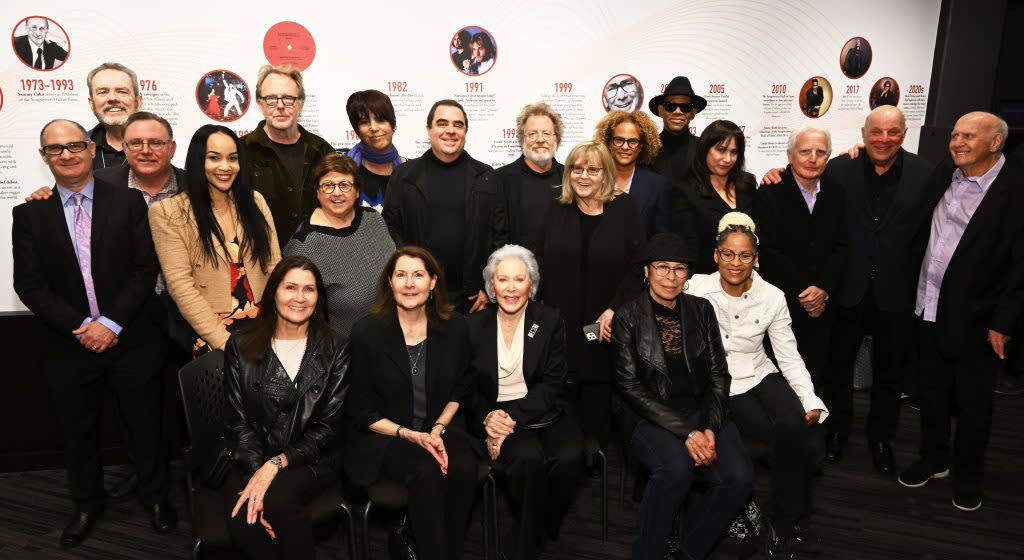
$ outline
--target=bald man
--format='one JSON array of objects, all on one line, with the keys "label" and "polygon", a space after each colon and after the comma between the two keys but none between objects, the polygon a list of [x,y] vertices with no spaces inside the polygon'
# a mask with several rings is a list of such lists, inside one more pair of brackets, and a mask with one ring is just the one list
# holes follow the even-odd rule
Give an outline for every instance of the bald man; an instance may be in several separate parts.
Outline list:
[{"label": "bald man", "polygon": [[[958,119],[948,143],[952,161],[936,169],[923,202],[931,217],[917,232],[913,262],[919,265],[915,310],[920,356],[921,458],[898,476],[901,484],[908,487],[922,487],[931,479],[953,475],[953,507],[963,511],[976,511],[982,504],[984,457],[991,427],[994,389],[999,362],[1005,358],[1010,336],[1024,309],[1024,173],[1019,166],[1008,163],[1002,152],[1008,133],[1007,124],[993,114],[973,111]],[[950,447],[950,425],[954,405],[958,412],[957,429]]]},{"label": "bald man", "polygon": [[53,197],[24,203],[12,209],[13,285],[20,299],[45,327],[43,369],[63,432],[69,484],[75,511],[59,539],[63,547],[77,546],[88,536],[105,503],[99,436],[105,390],[112,389],[130,432],[128,439],[139,480],[139,497],[150,516],[152,527],[160,533],[172,530],[177,518],[167,501],[167,462],[161,437],[160,361],[151,358],[160,354],[162,340],[151,315],[142,309],[157,296],[153,290],[158,268],[147,218],[147,208],[140,191],[116,186],[93,176],[92,163],[95,146],[80,123],[59,119],[49,122],[41,131],[39,154],[54,176]]}]

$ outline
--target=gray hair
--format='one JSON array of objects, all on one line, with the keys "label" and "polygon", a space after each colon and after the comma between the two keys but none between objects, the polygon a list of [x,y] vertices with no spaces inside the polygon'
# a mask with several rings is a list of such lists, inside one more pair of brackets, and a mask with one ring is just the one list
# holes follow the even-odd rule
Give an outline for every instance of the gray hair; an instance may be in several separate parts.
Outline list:
[{"label": "gray hair", "polygon": [[564,133],[564,127],[562,119],[559,113],[554,110],[550,105],[542,101],[535,103],[529,104],[524,107],[516,120],[518,137],[521,143],[526,140],[525,133],[525,124],[529,117],[536,116],[546,116],[552,121],[556,140],[556,148],[561,145],[562,138]]},{"label": "gray hair", "polygon": [[90,71],[86,77],[89,96],[92,97],[93,93],[92,83],[96,74],[104,70],[113,70],[121,72],[127,75],[132,83],[133,93],[135,97],[139,97],[139,81],[136,73],[122,64],[114,62],[105,62]]},{"label": "gray hair", "polygon": [[493,284],[494,275],[500,263],[508,259],[517,259],[523,262],[526,266],[531,279],[531,288],[529,296],[531,300],[536,296],[540,283],[540,275],[539,266],[533,252],[519,245],[507,244],[493,252],[489,257],[482,274],[485,286],[485,291],[491,302],[497,301]]},{"label": "gray hair", "polygon": [[999,151],[1002,152],[1008,138],[1009,130],[1008,123],[1003,119],[995,115],[996,121],[994,128],[994,132],[1002,135],[1002,141],[999,147]]},{"label": "gray hair", "polygon": [[829,130],[811,125],[807,125],[792,132],[789,137],[787,147],[787,152],[792,152],[800,136],[807,133],[820,133],[824,135],[826,139],[828,152],[831,153],[832,149],[832,140]]}]

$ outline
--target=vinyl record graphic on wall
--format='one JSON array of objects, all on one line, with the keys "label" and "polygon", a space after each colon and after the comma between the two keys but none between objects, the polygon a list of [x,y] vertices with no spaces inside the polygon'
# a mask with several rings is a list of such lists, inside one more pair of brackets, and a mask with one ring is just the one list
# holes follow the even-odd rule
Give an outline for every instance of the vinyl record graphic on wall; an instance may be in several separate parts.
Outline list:
[{"label": "vinyl record graphic on wall", "polygon": [[283,21],[272,26],[264,36],[263,47],[266,58],[273,65],[291,65],[302,71],[306,70],[313,62],[316,54],[316,45],[313,36],[305,27],[298,23],[289,21]]}]

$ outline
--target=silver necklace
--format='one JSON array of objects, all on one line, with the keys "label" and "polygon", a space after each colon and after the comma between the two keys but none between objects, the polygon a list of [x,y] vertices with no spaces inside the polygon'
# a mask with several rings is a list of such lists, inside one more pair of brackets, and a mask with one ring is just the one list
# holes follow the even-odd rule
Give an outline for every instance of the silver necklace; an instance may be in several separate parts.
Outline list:
[{"label": "silver necklace", "polygon": [[415,346],[419,347],[414,359],[412,352],[408,350],[409,346],[407,344],[407,351],[409,355],[411,370],[412,375],[415,376],[419,374],[418,365],[421,357],[426,345],[426,338],[422,342]]}]

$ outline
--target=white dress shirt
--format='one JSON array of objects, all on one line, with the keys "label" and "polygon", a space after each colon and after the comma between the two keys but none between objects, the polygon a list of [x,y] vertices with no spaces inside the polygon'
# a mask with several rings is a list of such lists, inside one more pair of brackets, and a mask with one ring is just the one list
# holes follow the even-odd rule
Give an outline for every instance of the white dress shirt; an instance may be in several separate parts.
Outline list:
[{"label": "white dress shirt", "polygon": [[768,375],[778,371],[765,352],[764,338],[767,333],[782,374],[794,391],[806,412],[821,409],[820,423],[826,419],[828,412],[822,400],[815,394],[811,377],[798,351],[796,340],[791,328],[791,319],[783,291],[762,279],[754,270],[752,288],[738,297],[730,296],[723,290],[718,272],[708,275],[698,274],[691,277],[686,292],[692,295],[707,298],[715,308],[731,379],[730,396],[742,394],[755,387]]}]

